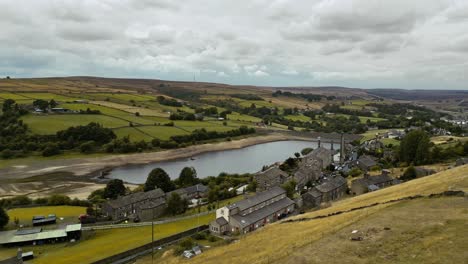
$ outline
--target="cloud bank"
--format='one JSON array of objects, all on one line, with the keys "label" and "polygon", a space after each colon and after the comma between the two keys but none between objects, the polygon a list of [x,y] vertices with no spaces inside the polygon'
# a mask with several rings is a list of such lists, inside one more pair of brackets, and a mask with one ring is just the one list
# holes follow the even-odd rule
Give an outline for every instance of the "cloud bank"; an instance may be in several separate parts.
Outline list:
[{"label": "cloud bank", "polygon": [[77,1],[55,0],[20,1],[0,0],[0,75],[19,77],[64,76],[89,75],[98,76],[155,78],[177,80],[190,80],[245,84],[284,86],[307,86],[330,85],[370,88],[388,87],[418,89],[468,89],[468,2],[460,0],[394,0],[390,1],[370,0],[272,0],[226,1],[204,0],[173,1],[167,0]]}]

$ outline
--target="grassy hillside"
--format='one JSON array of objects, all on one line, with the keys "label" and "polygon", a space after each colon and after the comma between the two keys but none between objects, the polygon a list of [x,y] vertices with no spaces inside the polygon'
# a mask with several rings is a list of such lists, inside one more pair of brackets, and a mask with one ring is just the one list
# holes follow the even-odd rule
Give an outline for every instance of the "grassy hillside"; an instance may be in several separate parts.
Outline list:
[{"label": "grassy hillside", "polygon": [[[192,259],[189,263],[231,263],[235,259],[237,263],[354,263],[373,263],[377,262],[390,263],[400,262],[407,263],[455,263],[466,260],[466,236],[456,236],[467,232],[468,220],[468,205],[465,198],[424,198],[416,200],[389,203],[326,218],[290,223],[276,223],[241,238],[239,242],[209,250],[202,255]],[[426,195],[453,189],[468,191],[468,166],[463,166],[374,192],[336,202],[331,207],[301,215],[295,218],[308,218],[381,202],[419,194]],[[185,263],[187,260],[167,254],[157,263]],[[348,240],[352,230],[363,232],[364,241],[357,242]],[[140,263],[149,263],[150,259],[141,259]],[[384,226],[391,229],[384,231]]]}]

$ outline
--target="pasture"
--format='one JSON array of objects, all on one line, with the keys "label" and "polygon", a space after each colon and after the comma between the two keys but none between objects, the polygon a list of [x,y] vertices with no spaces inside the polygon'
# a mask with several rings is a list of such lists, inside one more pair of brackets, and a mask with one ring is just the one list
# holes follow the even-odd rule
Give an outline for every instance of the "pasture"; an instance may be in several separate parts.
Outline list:
[{"label": "pasture", "polygon": [[[70,223],[78,223],[78,216],[86,213],[86,207],[72,206],[37,206],[39,207],[19,208],[11,209],[7,211],[10,218],[8,225],[8,227],[13,228],[14,226],[14,220],[16,217],[19,221],[19,224],[26,226],[31,226],[33,216],[37,216],[39,215],[46,216],[50,214],[55,214],[57,217],[57,224]],[[60,220],[60,218],[64,218],[64,220]]]},{"label": "pasture", "polygon": [[85,125],[89,124],[91,122],[96,122],[102,124],[104,127],[113,128],[128,126],[129,125],[127,121],[108,116],[102,115],[74,114],[65,114],[43,115],[39,115],[30,114],[20,117],[28,126],[33,132],[42,135],[55,134],[57,131],[64,130],[72,126]]}]

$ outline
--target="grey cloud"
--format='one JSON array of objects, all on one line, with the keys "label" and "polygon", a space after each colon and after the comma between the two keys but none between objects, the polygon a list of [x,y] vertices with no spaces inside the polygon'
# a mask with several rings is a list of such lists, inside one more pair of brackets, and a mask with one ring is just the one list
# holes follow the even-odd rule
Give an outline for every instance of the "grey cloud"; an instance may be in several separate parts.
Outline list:
[{"label": "grey cloud", "polygon": [[[403,88],[421,88],[440,87],[463,88],[467,83],[461,81],[460,74],[466,70],[466,60],[463,60],[468,44],[463,36],[468,28],[468,20],[463,19],[466,4],[450,0],[394,0],[390,1],[356,0],[343,1],[335,0],[254,0],[243,3],[232,1],[190,0],[179,2],[168,0],[79,1],[65,0],[18,1],[4,0],[0,2],[0,69],[11,74],[25,77],[47,75],[96,75],[122,77],[168,78],[178,80],[191,80],[196,73],[202,81],[220,81],[237,84],[284,85],[332,85],[374,87],[403,85]],[[437,64],[432,58],[443,58]],[[435,77],[439,70],[444,76]]]},{"label": "grey cloud", "polygon": [[402,46],[403,44],[403,40],[401,37],[397,36],[390,36],[386,37],[379,37],[375,39],[365,42],[360,46],[362,51],[369,53],[383,53],[388,52],[395,51],[399,50]]},{"label": "grey cloud", "polygon": [[116,39],[119,34],[116,28],[103,26],[97,25],[99,26],[89,24],[75,23],[61,26],[57,29],[57,35],[61,38],[66,40],[77,41],[94,41],[109,40]]}]

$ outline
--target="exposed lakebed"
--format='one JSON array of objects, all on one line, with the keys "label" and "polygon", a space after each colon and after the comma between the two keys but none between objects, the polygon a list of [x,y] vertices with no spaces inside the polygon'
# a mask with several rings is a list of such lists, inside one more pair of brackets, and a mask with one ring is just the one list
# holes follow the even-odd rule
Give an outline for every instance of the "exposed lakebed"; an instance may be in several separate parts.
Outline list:
[{"label": "exposed lakebed", "polygon": [[[293,157],[295,152],[299,152],[306,147],[311,147],[315,149],[318,146],[316,142],[308,141],[290,140],[288,141],[280,141],[264,143],[237,149],[218,151],[204,153],[188,158],[152,163],[141,165],[129,165],[116,168],[110,171],[107,177],[112,178],[121,179],[130,183],[144,183],[150,171],[155,168],[159,167],[165,170],[170,176],[173,179],[177,178],[183,167],[195,167],[199,178],[203,178],[209,176],[217,176],[220,172],[235,173],[253,173],[258,171],[265,165],[269,165],[276,162],[284,160],[289,157]],[[330,148],[330,144],[326,143],[321,143],[324,148]],[[339,144],[334,144],[335,149],[339,149]]]}]

